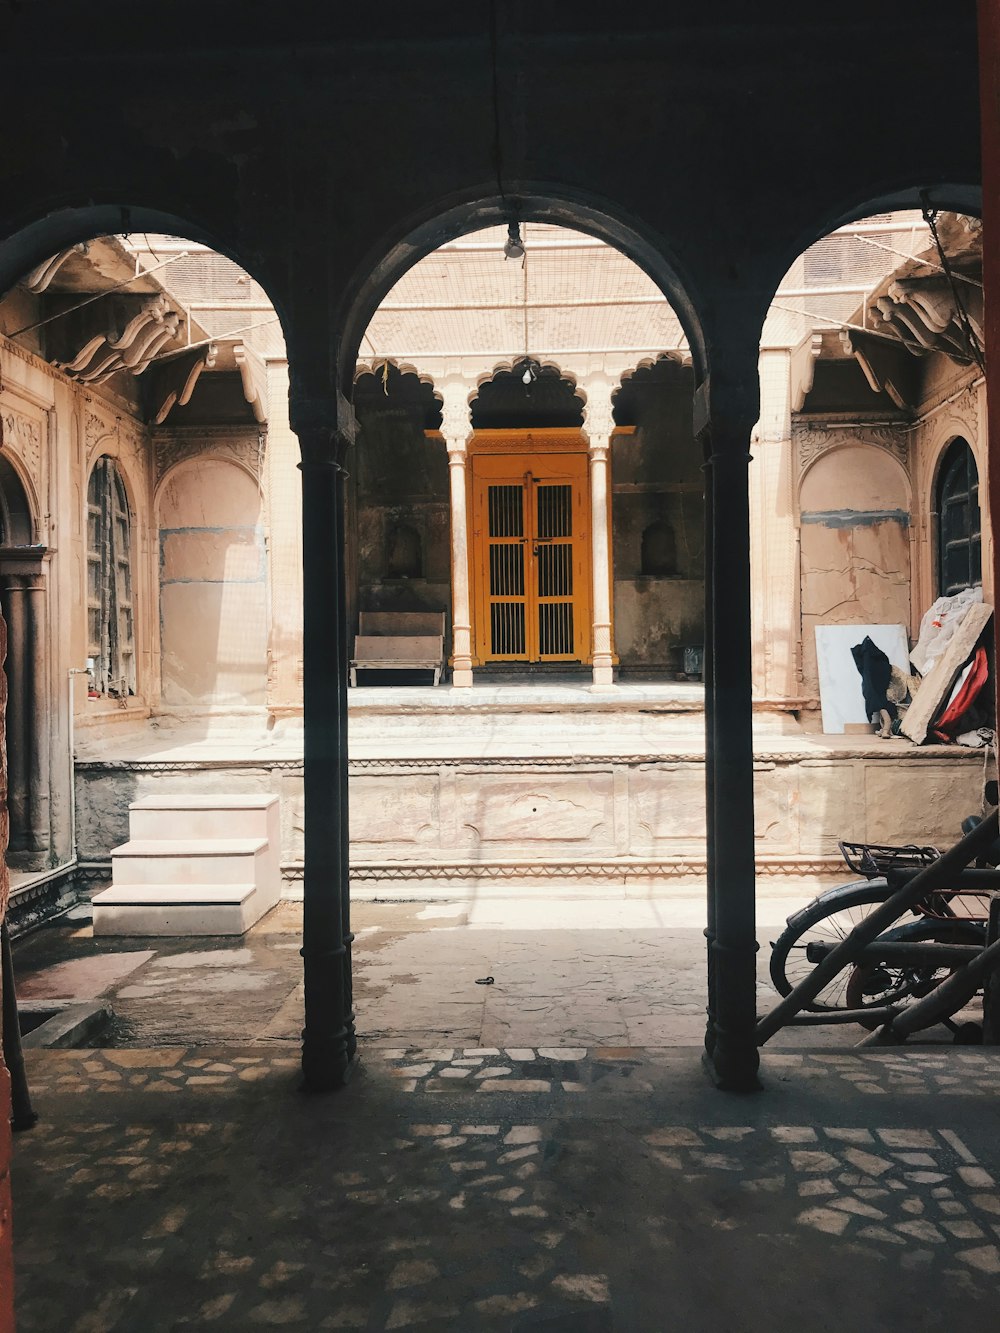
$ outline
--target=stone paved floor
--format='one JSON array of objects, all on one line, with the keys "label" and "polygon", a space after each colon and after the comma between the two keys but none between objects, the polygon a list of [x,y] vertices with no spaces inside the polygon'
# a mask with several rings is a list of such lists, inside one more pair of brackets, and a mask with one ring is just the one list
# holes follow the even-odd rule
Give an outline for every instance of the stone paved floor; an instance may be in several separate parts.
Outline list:
[{"label": "stone paved floor", "polygon": [[[704,1031],[705,944],[703,898],[674,896],[664,902],[489,900],[467,903],[356,903],[355,993],[359,1032],[367,1044],[523,1046],[541,1044],[656,1046],[701,1045]],[[300,938],[301,905],[285,902],[242,939],[95,939],[86,920],[61,921],[16,942],[19,996],[28,1001],[107,999],[116,1018],[107,1040],[116,1045],[191,1045],[215,1042],[297,1042],[302,1025]],[[786,915],[810,895],[760,901],[759,1005],[763,1010],[776,999],[767,977],[768,940],[775,938]],[[782,1032],[774,1041],[775,1046],[853,1045],[863,1033],[842,1027]]]},{"label": "stone paved floor", "polygon": [[707,1083],[692,1049],[385,1047],[367,1051],[349,1087],[337,1095],[307,1098],[297,1091],[295,1052],[260,1045],[30,1052],[30,1072],[42,1123],[17,1139],[14,1183],[19,1333],[158,1333],[162,1330],[271,1328],[580,1333],[772,1333],[776,1330],[993,1330],[1000,1298],[1000,1211],[997,1103],[1000,1068],[995,1052],[961,1050],[765,1052],[763,1094],[741,1097],[720,1094]]},{"label": "stone paved floor", "polygon": [[[80,918],[35,933],[16,946],[23,998],[107,998],[117,1015],[102,1049],[28,1051],[28,1072],[41,1123],[15,1141],[15,1226],[20,1333],[160,1333],[167,1330],[339,1329],[541,1333],[772,1333],[776,1330],[995,1330],[1000,1299],[1000,1061],[994,1051],[935,1045],[885,1051],[849,1049],[861,1033],[843,1028],[789,1032],[764,1052],[764,1092],[743,1098],[716,1092],[700,1069],[704,964],[700,903],[358,904],[356,966],[361,1058],[347,1090],[314,1098],[298,1091],[300,909],[286,904],[242,940],[96,940]],[[763,901],[761,937],[765,942],[794,903]]]}]

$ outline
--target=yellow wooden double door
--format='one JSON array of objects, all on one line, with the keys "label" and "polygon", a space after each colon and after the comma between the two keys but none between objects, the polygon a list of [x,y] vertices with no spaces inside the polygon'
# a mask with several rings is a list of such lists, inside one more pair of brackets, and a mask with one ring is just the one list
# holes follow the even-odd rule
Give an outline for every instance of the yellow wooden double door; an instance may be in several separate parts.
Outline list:
[{"label": "yellow wooden double door", "polygon": [[470,547],[474,637],[473,658],[477,664],[495,661],[586,661],[590,659],[591,559],[587,454],[561,451],[549,453],[473,453],[471,460],[472,522]]}]

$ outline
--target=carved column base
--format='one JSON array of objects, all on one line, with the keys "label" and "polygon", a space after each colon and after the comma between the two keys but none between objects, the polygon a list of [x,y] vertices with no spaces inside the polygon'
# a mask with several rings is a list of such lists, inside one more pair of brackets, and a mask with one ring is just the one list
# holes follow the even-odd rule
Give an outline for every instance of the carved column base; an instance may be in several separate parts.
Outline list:
[{"label": "carved column base", "polygon": [[595,654],[592,663],[592,679],[594,688],[605,688],[614,687],[613,674],[613,663],[610,655],[601,655]]}]

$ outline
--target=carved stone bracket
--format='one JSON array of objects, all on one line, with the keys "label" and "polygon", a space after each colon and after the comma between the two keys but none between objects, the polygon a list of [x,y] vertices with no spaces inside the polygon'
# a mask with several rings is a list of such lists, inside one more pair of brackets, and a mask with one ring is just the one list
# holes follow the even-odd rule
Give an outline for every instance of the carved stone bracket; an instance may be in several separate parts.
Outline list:
[{"label": "carved stone bracket", "polygon": [[247,345],[241,343],[234,346],[233,353],[241,378],[244,396],[252,411],[256,421],[262,423],[267,420],[267,370],[264,361]]},{"label": "carved stone bracket", "polygon": [[211,369],[215,363],[217,349],[215,343],[186,355],[169,361],[160,368],[157,386],[157,395],[159,402],[152,415],[152,424],[159,425],[165,421],[174,406],[185,406],[190,400],[198,380],[205,369]]},{"label": "carved stone bracket", "polygon": [[183,318],[179,311],[173,309],[165,293],[143,300],[137,312],[128,319],[120,334],[100,334],[88,340],[74,358],[68,361],[54,363],[67,375],[81,383],[98,384],[119,371],[127,371],[136,376],[142,374],[165,345],[179,333]]}]

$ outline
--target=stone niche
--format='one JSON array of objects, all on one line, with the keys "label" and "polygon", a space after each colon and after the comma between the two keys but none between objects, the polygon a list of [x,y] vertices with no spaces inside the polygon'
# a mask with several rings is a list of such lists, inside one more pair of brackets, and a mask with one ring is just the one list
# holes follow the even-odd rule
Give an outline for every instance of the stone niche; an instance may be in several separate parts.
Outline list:
[{"label": "stone niche", "polygon": [[624,673],[631,669],[673,673],[683,670],[683,648],[704,643],[704,500],[701,450],[693,438],[691,369],[664,359],[625,380],[615,399],[616,424],[634,426],[634,434],[615,436],[612,450],[614,610],[615,647]]},{"label": "stone niche", "polygon": [[260,495],[256,482],[241,466],[220,459],[196,458],[180,464],[166,478],[158,499],[160,554],[161,685],[163,702],[169,706],[263,706],[266,692],[268,619],[266,565]]},{"label": "stone niche", "polygon": [[804,476],[800,491],[800,556],[803,681],[807,690],[818,692],[815,626],[836,624],[901,624],[910,631],[910,578],[909,497],[907,478],[901,465],[886,449],[854,443],[828,450],[815,461]]},{"label": "stone niche", "polygon": [[390,366],[388,376],[365,374],[358,380],[354,402],[360,428],[354,454],[351,505],[357,551],[353,576],[356,611],[450,611],[450,522],[448,463],[443,443],[424,434],[440,427],[440,407],[429,385]]}]

